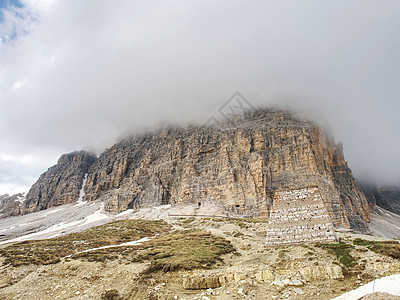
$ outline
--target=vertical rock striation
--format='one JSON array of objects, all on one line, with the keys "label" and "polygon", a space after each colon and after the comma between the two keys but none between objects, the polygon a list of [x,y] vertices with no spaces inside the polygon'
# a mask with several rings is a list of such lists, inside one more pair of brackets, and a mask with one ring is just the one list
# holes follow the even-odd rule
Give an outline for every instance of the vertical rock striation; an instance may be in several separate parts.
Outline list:
[{"label": "vertical rock striation", "polygon": [[190,126],[183,128],[169,128],[128,138],[106,150],[90,168],[85,191],[87,200],[91,201],[100,198],[105,201],[107,211],[118,212],[130,208],[145,207],[170,203],[200,203],[210,201],[223,206],[226,212],[233,216],[268,217],[273,198],[274,191],[282,189],[295,189],[312,186],[317,186],[330,217],[335,226],[361,228],[365,222],[369,222],[369,209],[364,195],[356,183],[344,159],[341,143],[336,145],[333,138],[312,122],[295,116],[287,111],[259,110],[249,114],[243,119],[223,127],[202,127]]}]

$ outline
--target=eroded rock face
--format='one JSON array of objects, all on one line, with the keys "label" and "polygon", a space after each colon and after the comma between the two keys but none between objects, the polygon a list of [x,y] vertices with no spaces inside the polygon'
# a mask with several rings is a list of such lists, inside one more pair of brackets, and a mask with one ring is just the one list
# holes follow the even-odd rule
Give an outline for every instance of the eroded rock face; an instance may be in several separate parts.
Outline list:
[{"label": "eroded rock face", "polygon": [[23,193],[19,193],[11,196],[7,194],[3,195],[0,195],[0,218],[5,218],[7,217],[20,215],[22,210],[22,204],[25,199],[25,195]]},{"label": "eroded rock face", "polygon": [[272,204],[274,191],[284,189],[295,189],[317,185],[330,218],[335,226],[362,228],[369,219],[369,210],[365,196],[356,183],[344,158],[341,144],[335,144],[333,138],[310,121],[295,117],[286,111],[259,110],[248,115],[233,125],[229,124],[223,127],[202,127],[168,128],[163,130],[142,134],[126,139],[106,150],[90,168],[85,190],[85,200],[91,201],[99,198],[103,200],[108,211],[119,212],[127,209],[179,203],[196,203],[201,206],[202,201],[208,200],[221,202],[226,212],[232,216],[267,217]]},{"label": "eroded rock face", "polygon": [[40,176],[38,180],[30,189],[23,204],[22,211],[23,214],[41,210],[60,205],[77,201],[79,196],[79,192],[82,186],[83,179],[89,168],[96,160],[96,155],[82,151],[78,151],[62,155],[55,166],[50,168]]},{"label": "eroded rock face", "polygon": [[356,183],[343,155],[342,145],[335,143],[332,136],[326,133],[313,122],[297,117],[286,111],[258,110],[250,113],[244,118],[220,127],[201,127],[197,126],[173,127],[141,134],[125,139],[106,150],[98,159],[92,154],[83,151],[62,155],[57,164],[41,175],[37,182],[33,185],[21,207],[15,209],[15,214],[32,212],[63,204],[77,201],[84,177],[88,172],[84,200],[89,201],[100,199],[104,201],[106,210],[113,212],[120,212],[130,208],[139,208],[156,206],[166,204],[189,203],[201,206],[206,203],[218,203],[228,216],[269,218],[275,192],[281,190],[294,190],[312,186],[318,187],[323,203],[334,226],[340,226],[348,228],[363,229],[369,220],[369,208],[364,194]]}]

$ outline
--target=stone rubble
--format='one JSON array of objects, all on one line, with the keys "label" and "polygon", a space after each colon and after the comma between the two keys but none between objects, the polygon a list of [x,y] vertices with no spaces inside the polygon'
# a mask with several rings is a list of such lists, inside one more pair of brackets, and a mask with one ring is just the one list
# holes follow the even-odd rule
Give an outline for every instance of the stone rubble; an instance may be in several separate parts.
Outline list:
[{"label": "stone rubble", "polygon": [[266,245],[278,245],[308,242],[323,242],[336,241],[336,237],[333,225],[321,197],[318,187],[308,187],[292,190],[276,191],[274,195],[274,199],[269,222],[267,228]]}]

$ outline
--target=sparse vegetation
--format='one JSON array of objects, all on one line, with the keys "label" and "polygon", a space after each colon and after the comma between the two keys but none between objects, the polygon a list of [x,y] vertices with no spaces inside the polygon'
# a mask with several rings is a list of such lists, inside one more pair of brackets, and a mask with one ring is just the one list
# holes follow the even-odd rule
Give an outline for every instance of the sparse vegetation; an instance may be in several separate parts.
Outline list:
[{"label": "sparse vegetation", "polygon": [[236,251],[231,244],[231,243],[223,238],[214,236],[207,232],[196,230],[185,230],[172,232],[155,238],[140,245],[132,247],[119,247],[99,250],[78,254],[73,257],[93,261],[103,261],[106,259],[114,259],[118,258],[125,259],[136,262],[152,261],[147,271],[148,273],[160,270],[167,272],[174,271],[182,269],[187,270],[198,268],[208,269],[217,262],[222,260],[221,255]]},{"label": "sparse vegetation", "polygon": [[188,224],[193,222],[194,220],[195,222],[195,218],[193,217],[189,217],[191,218],[179,218],[179,220],[180,220],[182,224]]},{"label": "sparse vegetation", "polygon": [[[196,268],[209,268],[217,262],[222,260],[221,255],[235,251],[231,243],[223,238],[214,236],[208,232],[197,230],[189,230],[169,232],[171,226],[163,221],[141,220],[122,220],[95,227],[85,231],[47,240],[28,241],[8,246],[0,250],[0,254],[5,258],[5,262],[14,266],[33,264],[42,265],[57,263],[64,257],[72,254],[71,258],[102,262],[109,260],[118,260],[122,262],[138,262],[151,261],[147,272],[152,272],[160,270],[167,272],[181,269],[188,270]],[[117,245],[128,241],[137,240],[141,238],[153,236],[158,233],[165,233],[139,245],[114,247],[78,253],[85,250],[110,245]]]},{"label": "sparse vegetation", "polygon": [[365,240],[360,238],[356,238],[355,240],[354,238],[353,244],[357,246],[366,246],[374,244],[374,242],[373,241]]},{"label": "sparse vegetation", "polygon": [[[170,221],[180,227],[183,221],[192,229],[172,231],[169,225],[161,221],[131,220],[109,223],[84,232],[49,240],[26,242],[3,248],[1,251],[20,252],[19,260],[31,264],[30,260],[37,259],[37,264],[57,262],[57,258],[70,254],[74,254],[60,263],[49,266],[38,267],[34,265],[18,266],[18,262],[2,266],[3,275],[0,283],[3,287],[0,298],[17,298],[21,291],[26,291],[23,299],[52,299],[59,295],[67,298],[86,297],[112,300],[121,299],[171,299],[176,295],[180,298],[197,295],[206,291],[184,289],[183,282],[206,287],[216,279],[225,280],[219,291],[233,291],[248,285],[246,280],[237,282],[237,278],[248,278],[255,277],[254,284],[249,291],[255,290],[255,299],[264,299],[272,295],[285,297],[293,287],[288,286],[278,289],[268,280],[258,280],[271,274],[286,279],[286,274],[295,274],[305,283],[301,288],[304,292],[302,299],[317,299],[316,292],[322,299],[330,299],[340,293],[340,289],[347,291],[380,276],[390,275],[395,270],[399,270],[400,262],[373,252],[393,250],[393,258],[399,245],[397,242],[379,242],[356,239],[349,232],[336,244],[301,244],[266,247],[264,237],[258,235],[259,230],[264,225],[255,223],[249,228],[234,226],[220,226],[237,221],[224,219],[218,222],[208,219],[198,219],[194,218]],[[75,251],[97,247],[107,244],[118,244],[132,240],[136,240],[146,236],[153,238],[139,245],[112,247],[79,253]],[[239,260],[235,255],[235,248],[242,253]],[[26,290],[25,285],[34,286],[39,288]],[[3,254],[0,260],[2,264],[7,257]],[[378,269],[374,266],[375,262],[381,262]],[[54,245],[55,241],[60,244],[59,249]],[[227,264],[222,266],[222,258]],[[27,249],[33,246],[37,249]],[[224,256],[227,252],[233,254]]]},{"label": "sparse vegetation", "polygon": [[[365,262],[358,263],[359,257],[352,256],[351,252],[353,249],[362,252],[368,251],[367,249],[386,256],[396,259],[400,259],[400,243],[396,241],[373,241],[357,238],[353,240],[353,245],[341,241],[337,244],[317,244],[316,246],[327,250],[331,253],[335,254],[339,260],[340,264],[343,268],[343,273],[346,275],[357,274],[365,268]],[[355,248],[356,245],[359,248]]]},{"label": "sparse vegetation", "polygon": [[351,250],[355,247],[351,245],[340,241],[339,243],[335,244],[336,243],[322,244],[317,244],[316,246],[327,250],[331,253],[336,255],[336,256],[339,260],[339,261],[343,266],[347,268],[354,267],[357,263],[357,258],[356,258],[351,255]]},{"label": "sparse vegetation", "polygon": [[400,259],[400,243],[396,241],[370,241],[358,238],[357,238],[353,241],[354,245],[363,246],[367,246],[368,249],[377,253],[396,259]]},{"label": "sparse vegetation", "polygon": [[252,218],[211,218],[212,221],[217,222],[222,222],[227,223],[234,224],[240,227],[247,228],[251,227],[253,224],[258,223],[268,223],[268,220],[266,219]]},{"label": "sparse vegetation", "polygon": [[15,266],[33,264],[51,264],[59,262],[61,258],[75,253],[81,251],[102,246],[118,244],[142,238],[148,236],[153,236],[158,233],[166,232],[170,229],[170,225],[163,221],[153,220],[121,220],[102,225],[77,233],[75,233],[52,239],[27,241],[11,245],[4,248],[0,249],[0,254],[5,258],[5,262]]}]

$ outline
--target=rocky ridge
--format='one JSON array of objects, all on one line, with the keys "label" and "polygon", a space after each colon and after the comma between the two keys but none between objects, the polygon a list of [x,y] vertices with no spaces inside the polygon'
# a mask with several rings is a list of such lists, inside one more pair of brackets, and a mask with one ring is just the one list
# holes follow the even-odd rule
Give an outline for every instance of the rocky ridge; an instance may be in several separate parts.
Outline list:
[{"label": "rocky ridge", "polygon": [[338,227],[365,229],[365,222],[369,222],[369,207],[364,194],[356,182],[344,158],[342,145],[335,143],[333,137],[314,123],[283,110],[258,110],[247,114],[244,118],[221,126],[205,126],[169,127],[151,132],[142,133],[125,139],[103,152],[97,160],[93,154],[80,152],[63,155],[57,164],[41,175],[28,193],[22,209],[22,214],[44,209],[54,206],[77,201],[85,174],[87,173],[87,181],[84,187],[84,201],[103,200],[107,211],[114,212],[166,204],[195,203],[200,207],[207,202],[219,207],[228,216],[253,217],[269,217],[275,191],[317,186],[333,224]]},{"label": "rocky ridge", "polygon": [[12,195],[11,196],[7,194],[4,195],[0,195],[0,218],[4,218],[12,216],[16,216],[21,214],[23,205],[22,205],[26,198],[25,194],[23,193],[20,193]]},{"label": "rocky ridge", "polygon": [[198,203],[199,207],[207,200],[223,207],[229,216],[254,217],[268,217],[271,208],[274,191],[282,189],[293,189],[311,186],[318,186],[333,223],[337,226],[361,228],[363,223],[369,221],[369,208],[363,193],[355,181],[345,161],[341,144],[335,144],[334,139],[311,121],[299,118],[286,111],[259,110],[248,115],[238,122],[221,127],[204,127],[166,128],[162,130],[142,134],[126,139],[106,150],[90,168],[85,190],[86,194],[85,199],[91,201],[100,198],[106,203],[106,208],[112,212],[119,212],[129,208],[151,207],[165,204],[188,203]]},{"label": "rocky ridge", "polygon": [[80,191],[82,187],[83,180],[88,171],[89,167],[96,161],[96,155],[83,151],[79,151],[62,155],[55,166],[50,167],[47,171],[40,176],[38,180],[31,188],[27,194],[23,205],[22,212],[23,214],[46,209],[52,207],[74,202],[78,200]]}]

